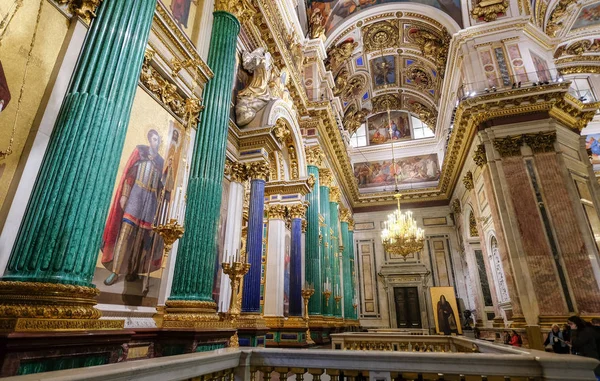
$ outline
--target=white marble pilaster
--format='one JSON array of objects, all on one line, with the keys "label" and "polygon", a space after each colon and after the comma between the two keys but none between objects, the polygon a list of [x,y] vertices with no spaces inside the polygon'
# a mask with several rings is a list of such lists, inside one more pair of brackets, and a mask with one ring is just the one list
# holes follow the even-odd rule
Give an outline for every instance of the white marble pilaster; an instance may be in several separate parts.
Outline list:
[{"label": "white marble pilaster", "polygon": [[268,232],[267,241],[268,243],[267,254],[265,292],[264,305],[264,316],[276,316],[283,317],[284,313],[284,277],[285,235],[285,221],[282,219],[271,218],[268,223]]}]

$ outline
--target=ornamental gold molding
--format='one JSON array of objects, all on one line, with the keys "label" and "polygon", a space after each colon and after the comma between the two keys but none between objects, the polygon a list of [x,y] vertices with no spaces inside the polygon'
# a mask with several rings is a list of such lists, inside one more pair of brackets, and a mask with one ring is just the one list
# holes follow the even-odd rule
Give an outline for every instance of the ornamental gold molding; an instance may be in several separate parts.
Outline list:
[{"label": "ornamental gold molding", "polygon": [[520,134],[516,136],[510,136],[499,138],[494,139],[493,144],[496,149],[499,153],[501,157],[505,158],[506,157],[517,156],[521,156],[521,147],[523,142],[523,138]]},{"label": "ornamental gold molding", "polygon": [[327,53],[328,59],[326,62],[326,68],[331,71],[335,72],[338,67],[351,57],[352,53],[359,46],[358,42],[350,41],[345,41],[340,44],[329,49]]},{"label": "ornamental gold molding", "polygon": [[398,43],[400,34],[397,20],[384,20],[375,23],[369,24],[363,27],[361,31],[363,36],[363,41],[366,53],[396,46]]},{"label": "ornamental gold molding", "polygon": [[330,169],[326,168],[319,168],[319,182],[320,186],[329,187],[331,187],[333,183],[333,177],[332,172]]},{"label": "ornamental gold molding", "polygon": [[466,189],[469,191],[474,189],[474,184],[473,175],[471,171],[467,171],[465,175],[462,180],[463,183]]},{"label": "ornamental gold molding", "polygon": [[479,144],[475,150],[473,154],[473,160],[478,167],[483,167],[487,162],[486,152],[484,144]]},{"label": "ornamental gold molding", "polygon": [[[569,66],[558,68],[561,75],[576,74],[600,74],[600,65],[575,65],[573,66]],[[598,62],[600,62],[600,57],[598,57]]]},{"label": "ornamental gold molding", "polygon": [[462,212],[461,204],[459,199],[454,199],[451,204],[450,207],[452,212],[456,215],[460,215]]},{"label": "ornamental gold molding", "polygon": [[274,220],[276,219],[281,220],[285,220],[286,218],[286,208],[284,205],[280,204],[276,204],[274,205],[270,205],[266,206],[267,218],[270,220]]},{"label": "ornamental gold molding", "polygon": [[229,175],[231,179],[231,181],[239,183],[244,183],[249,177],[249,171],[247,166],[243,163],[237,162],[235,162],[231,164],[230,169],[230,173]]},{"label": "ornamental gold molding", "polygon": [[324,154],[323,151],[320,146],[315,146],[311,147],[306,147],[305,152],[307,163],[309,165],[317,166],[318,167],[322,167],[323,165]]},{"label": "ornamental gold molding", "polygon": [[250,19],[256,13],[256,9],[252,6],[250,2],[246,0],[215,0],[215,11],[222,11],[227,12],[235,16],[242,23]]},{"label": "ornamental gold molding", "polygon": [[478,2],[476,6],[472,9],[471,13],[472,17],[476,20],[482,19],[487,22],[494,21],[496,20],[499,14],[506,14],[506,10],[508,9],[509,3],[507,0],[484,0]]},{"label": "ornamental gold molding", "polygon": [[67,4],[68,9],[72,14],[77,16],[81,18],[85,23],[89,24],[92,19],[96,17],[96,10],[97,8],[103,0],[55,0],[58,4],[63,5]]},{"label": "ornamental gold molding", "polygon": [[554,54],[555,59],[565,55],[580,56],[586,53],[595,53],[600,52],[600,39],[592,38],[586,38],[571,43],[563,45],[557,48]]},{"label": "ornamental gold molding", "polygon": [[430,60],[436,64],[437,70],[441,78],[444,78],[449,49],[451,38],[445,27],[440,27],[440,33],[434,33],[425,28],[421,27],[410,33],[408,36],[409,41],[414,42],[420,49],[424,57]]},{"label": "ornamental gold molding", "polygon": [[350,210],[344,207],[340,207],[339,214],[340,221],[348,223],[351,218],[351,214]]},{"label": "ornamental gold molding", "polygon": [[289,141],[291,138],[292,134],[290,129],[287,123],[284,118],[278,118],[275,125],[273,128],[273,133],[278,140],[283,143]]},{"label": "ornamental gold molding", "polygon": [[330,190],[329,199],[330,202],[338,203],[339,204],[341,200],[341,193],[340,188],[336,186],[332,186]]},{"label": "ornamental gold molding", "polygon": [[269,163],[266,161],[258,161],[252,162],[246,164],[248,172],[248,177],[251,179],[259,179],[267,181],[269,176],[270,170]]},{"label": "ornamental gold molding", "polygon": [[311,173],[307,179],[307,185],[309,186],[311,193],[313,189],[315,184],[316,184],[316,179],[315,175]]},{"label": "ornamental gold molding", "polygon": [[305,204],[303,203],[297,203],[292,205],[289,209],[289,214],[292,219],[303,219],[305,216],[307,208]]},{"label": "ornamental gold molding", "polygon": [[538,153],[551,152],[555,150],[556,134],[555,130],[550,132],[543,132],[532,134],[527,134],[523,135],[523,139],[524,143],[530,147],[534,153]]},{"label": "ornamental gold molding", "polygon": [[355,222],[353,218],[351,217],[350,217],[348,222],[349,226],[349,231],[354,231],[355,227]]},{"label": "ornamental gold molding", "polygon": [[366,107],[358,111],[355,105],[351,105],[346,112],[343,119],[343,125],[350,135],[351,136],[362,124],[366,122],[366,119],[370,112]]},{"label": "ornamental gold molding", "polygon": [[545,31],[548,36],[552,37],[556,37],[557,33],[564,27],[564,23],[565,19],[569,16],[569,9],[573,5],[577,3],[577,0],[559,0],[558,4],[555,7],[550,14],[548,21],[546,24]]},{"label": "ornamental gold molding", "polygon": [[476,220],[472,211],[471,211],[469,215],[469,233],[470,237],[479,237],[479,233],[477,228],[477,224]]}]

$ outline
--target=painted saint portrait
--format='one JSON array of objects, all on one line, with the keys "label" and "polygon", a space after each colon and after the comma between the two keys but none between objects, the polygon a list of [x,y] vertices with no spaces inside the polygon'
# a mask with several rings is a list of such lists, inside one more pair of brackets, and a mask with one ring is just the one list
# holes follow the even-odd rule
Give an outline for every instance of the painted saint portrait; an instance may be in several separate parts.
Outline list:
[{"label": "painted saint portrait", "polygon": [[3,68],[1,60],[0,62],[0,113],[7,107],[11,99],[11,94],[5,74]]},{"label": "painted saint portrait", "polygon": [[398,140],[403,140],[411,138],[410,128],[408,114],[403,112],[393,111],[389,115],[386,112],[375,115],[369,118],[367,123],[369,136],[369,144],[374,145],[388,143]]},{"label": "painted saint portrait", "polygon": [[458,307],[456,301],[454,287],[430,287],[431,301],[434,313],[434,319],[436,327],[437,334],[450,335],[462,334],[462,330],[460,322]]},{"label": "painted saint portrait", "polygon": [[385,186],[394,185],[396,180],[401,184],[408,184],[432,182],[439,180],[440,173],[437,154],[425,155],[401,158],[393,162],[390,160],[356,163],[354,166],[354,173],[357,180],[359,189],[366,188],[373,188]]},{"label": "painted saint portrait", "polygon": [[535,68],[539,81],[544,82],[548,82],[552,80],[552,77],[548,67],[547,61],[541,57],[530,50],[531,55],[533,64]]},{"label": "painted saint portrait", "polygon": [[188,23],[190,11],[191,4],[192,0],[172,0],[170,7],[173,17],[178,23],[186,28],[188,27]]},{"label": "painted saint portrait", "polygon": [[600,164],[600,134],[591,134],[586,136],[586,148],[591,154],[591,164]]},{"label": "painted saint portrait", "polygon": [[571,30],[595,26],[600,24],[600,3],[595,3],[582,8],[573,25]]},{"label": "painted saint portrait", "polygon": [[373,74],[373,83],[377,86],[383,86],[397,83],[396,82],[396,64],[395,57],[391,55],[388,56],[378,57],[370,61],[371,66]]}]

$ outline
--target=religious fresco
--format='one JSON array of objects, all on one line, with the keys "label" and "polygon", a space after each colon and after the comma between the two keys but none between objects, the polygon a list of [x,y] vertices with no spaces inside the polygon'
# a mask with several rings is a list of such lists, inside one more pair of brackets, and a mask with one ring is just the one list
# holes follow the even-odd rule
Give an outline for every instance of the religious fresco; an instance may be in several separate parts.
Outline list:
[{"label": "religious fresco", "polygon": [[324,0],[320,1],[308,0],[307,5],[310,14],[317,12],[321,14],[322,24],[327,34],[347,18],[358,12],[380,4],[405,2],[421,4],[431,6],[447,14],[462,28],[463,25],[462,18],[461,4],[459,0]]},{"label": "religious fresco", "polygon": [[437,154],[431,154],[429,155],[424,155],[408,157],[397,159],[394,164],[391,160],[368,162],[363,162],[354,164],[354,174],[358,182],[359,189],[394,185],[396,177],[398,184],[407,184],[423,182],[435,181],[439,180],[440,174],[439,164]]},{"label": "religious fresco", "polygon": [[579,13],[576,19],[571,28],[571,30],[596,26],[600,24],[600,2],[586,6],[582,8]]},{"label": "religious fresco", "polygon": [[389,85],[396,84],[396,63],[395,56],[391,55],[380,57],[375,58],[370,61],[372,76],[372,82],[374,85],[376,87]]},{"label": "religious fresco", "polygon": [[192,35],[196,17],[200,17],[198,14],[198,0],[161,0],[177,24],[193,42],[196,37]]},{"label": "religious fresco", "polygon": [[101,245],[93,282],[101,291],[99,303],[150,306],[157,304],[160,285],[167,259],[164,255],[164,244],[162,238],[151,229],[174,219],[182,221],[184,216],[184,190],[186,186],[188,169],[186,164],[191,148],[191,130],[187,130],[142,89],[138,88],[135,99],[115,183],[112,199],[101,241]]},{"label": "religious fresco", "polygon": [[[18,8],[16,0],[0,1],[0,20],[4,20],[0,27],[0,208],[15,189],[19,180],[18,164],[27,142],[32,128],[37,129],[35,119],[40,108],[45,109],[44,94],[48,86],[53,84],[52,73],[68,29],[66,18],[50,2],[26,1]],[[0,216],[1,221],[7,216]],[[13,144],[9,143],[13,137]]]},{"label": "religious fresco", "polygon": [[548,67],[548,64],[546,60],[530,50],[532,61],[538,77],[538,80],[542,82],[552,81],[552,77]]},{"label": "religious fresco", "polygon": [[369,145],[374,145],[388,143],[399,140],[406,140],[411,138],[409,119],[409,114],[404,112],[394,111],[390,111],[389,117],[387,112],[380,113],[370,117],[367,122],[367,126],[369,139]]},{"label": "religious fresco", "polygon": [[600,134],[591,134],[586,136],[586,148],[591,154],[591,164],[600,164]]}]

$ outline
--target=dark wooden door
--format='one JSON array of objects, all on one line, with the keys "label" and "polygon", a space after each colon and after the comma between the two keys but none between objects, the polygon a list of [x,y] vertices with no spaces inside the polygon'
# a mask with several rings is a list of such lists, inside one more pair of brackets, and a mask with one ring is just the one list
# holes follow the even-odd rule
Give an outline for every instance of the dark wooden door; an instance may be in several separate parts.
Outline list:
[{"label": "dark wooden door", "polygon": [[422,328],[421,319],[421,313],[419,304],[418,287],[394,287],[394,295],[396,310],[397,328]]}]

